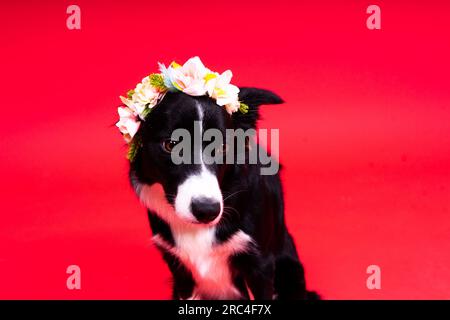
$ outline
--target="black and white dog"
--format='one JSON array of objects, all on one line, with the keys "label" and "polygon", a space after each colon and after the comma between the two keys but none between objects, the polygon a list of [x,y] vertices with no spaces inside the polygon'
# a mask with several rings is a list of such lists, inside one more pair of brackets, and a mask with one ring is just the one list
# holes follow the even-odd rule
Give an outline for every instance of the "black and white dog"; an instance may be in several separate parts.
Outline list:
[{"label": "black and white dog", "polygon": [[[282,186],[278,175],[260,175],[261,164],[207,164],[202,161],[197,164],[174,164],[171,158],[171,151],[178,141],[170,140],[174,129],[183,128],[193,133],[195,122],[200,123],[202,131],[212,128],[218,129],[225,134],[226,129],[248,129],[256,127],[259,106],[265,104],[278,104],[283,102],[280,97],[269,91],[252,88],[240,88],[239,99],[250,107],[246,114],[238,112],[230,115],[213,100],[206,97],[194,97],[178,92],[169,92],[141,125],[140,132],[142,144],[130,169],[131,183],[140,200],[147,207],[154,242],[161,252],[173,275],[173,299],[317,299],[317,294],[306,290],[303,268],[296,251],[294,242],[285,225]],[[193,148],[192,153],[200,151]]]}]

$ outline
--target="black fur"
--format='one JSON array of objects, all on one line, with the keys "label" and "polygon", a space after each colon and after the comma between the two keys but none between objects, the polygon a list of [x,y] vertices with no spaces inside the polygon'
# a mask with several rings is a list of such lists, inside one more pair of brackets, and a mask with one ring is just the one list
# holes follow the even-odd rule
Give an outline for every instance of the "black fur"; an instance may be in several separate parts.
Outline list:
[{"label": "black fur", "polygon": [[[242,230],[254,239],[254,246],[246,253],[241,253],[232,257],[229,262],[235,286],[240,290],[244,298],[249,298],[245,283],[256,299],[301,299],[316,298],[316,294],[306,291],[303,267],[298,257],[294,242],[285,225],[284,212],[283,193],[279,175],[260,175],[260,164],[228,165],[208,165],[208,169],[217,175],[224,200],[225,214],[219,223],[216,232],[217,242],[227,241],[237,230]],[[173,204],[178,184],[189,174],[199,169],[197,164],[175,165],[170,161],[170,156],[161,149],[161,142],[170,137],[173,130],[177,128],[184,128],[192,132],[192,123],[196,119],[193,111],[196,101],[202,105],[204,113],[204,128],[218,128],[224,133],[227,128],[244,129],[255,128],[259,116],[258,109],[260,105],[283,103],[282,99],[270,91],[252,88],[241,88],[239,98],[250,107],[248,114],[235,113],[231,116],[208,97],[193,97],[180,93],[168,93],[159,105],[154,108],[146,121],[142,123],[139,133],[142,144],[134,162],[131,163],[130,174],[131,183],[139,194],[139,184],[143,183],[151,185],[156,182],[162,184],[169,203]],[[186,299],[192,294],[195,284],[192,274],[174,255],[162,250],[164,259],[167,263],[173,275],[173,299]],[[154,212],[149,211],[150,224],[153,234],[159,234],[168,244],[175,245],[170,226]]]}]

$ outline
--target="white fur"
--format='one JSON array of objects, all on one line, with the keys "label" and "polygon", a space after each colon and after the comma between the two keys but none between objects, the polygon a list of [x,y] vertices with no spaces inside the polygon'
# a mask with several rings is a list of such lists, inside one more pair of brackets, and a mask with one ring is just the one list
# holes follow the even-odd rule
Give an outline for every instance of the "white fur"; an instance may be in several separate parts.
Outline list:
[{"label": "white fur", "polygon": [[250,236],[242,231],[238,231],[226,242],[219,244],[215,244],[215,227],[186,231],[187,230],[181,230],[176,231],[172,229],[176,245],[175,248],[171,246],[158,235],[153,237],[155,244],[177,256],[191,272],[194,278],[196,285],[194,292],[190,299],[196,299],[203,296],[221,299],[240,299],[241,295],[238,290],[234,287],[230,271],[229,262],[230,256],[237,253],[246,251],[251,240]]},{"label": "white fur", "polygon": [[196,285],[191,299],[197,299],[203,296],[212,297],[219,299],[237,299],[241,297],[239,291],[234,287],[230,273],[229,258],[234,254],[248,250],[249,245],[252,241],[251,237],[242,231],[238,231],[228,240],[220,244],[216,243],[215,235],[216,227],[212,226],[199,225],[186,222],[177,216],[173,207],[167,201],[161,184],[147,185],[140,185],[139,192],[139,196],[142,202],[146,207],[155,212],[165,221],[169,224],[176,246],[172,246],[156,234],[153,238],[154,243],[161,248],[174,254],[191,272],[194,278]]},{"label": "white fur", "polygon": [[196,198],[208,198],[221,204],[221,213],[209,224],[215,224],[220,220],[223,207],[222,200],[222,196],[216,176],[211,173],[203,166],[202,167],[201,172],[187,178],[182,184],[178,186],[177,193],[175,200],[175,210],[181,217],[189,221],[196,221],[196,220],[190,209],[191,201]]}]

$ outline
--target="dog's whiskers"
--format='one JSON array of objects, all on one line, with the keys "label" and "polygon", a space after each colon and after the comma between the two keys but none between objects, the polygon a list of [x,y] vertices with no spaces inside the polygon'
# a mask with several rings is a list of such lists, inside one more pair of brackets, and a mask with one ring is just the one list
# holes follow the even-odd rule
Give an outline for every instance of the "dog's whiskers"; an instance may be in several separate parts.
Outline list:
[{"label": "dog's whiskers", "polygon": [[231,194],[225,197],[223,200],[224,201],[237,194],[248,190],[244,189],[243,190],[239,190],[235,192],[234,192]]},{"label": "dog's whiskers", "polygon": [[236,213],[239,218],[240,218],[240,214],[238,210],[232,207],[226,206],[224,208],[224,213],[226,212],[231,215],[232,213]]},{"label": "dog's whiskers", "polygon": [[232,222],[231,220],[230,213],[224,210],[222,215],[222,219],[221,217],[223,223],[227,224]]}]

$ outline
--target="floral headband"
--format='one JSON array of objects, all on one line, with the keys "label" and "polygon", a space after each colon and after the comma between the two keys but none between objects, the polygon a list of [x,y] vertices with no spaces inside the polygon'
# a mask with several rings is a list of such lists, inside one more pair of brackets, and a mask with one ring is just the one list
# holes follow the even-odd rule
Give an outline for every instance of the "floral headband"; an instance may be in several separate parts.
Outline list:
[{"label": "floral headband", "polygon": [[118,108],[118,112],[120,119],[116,125],[129,145],[128,158],[132,162],[140,144],[136,136],[142,120],[143,122],[151,111],[163,98],[167,91],[174,92],[178,91],[193,96],[208,96],[215,100],[216,104],[225,107],[226,111],[230,114],[237,111],[244,113],[248,113],[248,106],[238,100],[239,88],[231,84],[232,73],[229,69],[221,74],[212,71],[204,66],[199,57],[191,58],[182,66],[173,61],[167,68],[164,64],[159,63],[160,73],[153,73],[143,79],[141,83],[137,84],[136,89],[128,91],[127,97],[120,96],[120,98],[124,105]]}]

